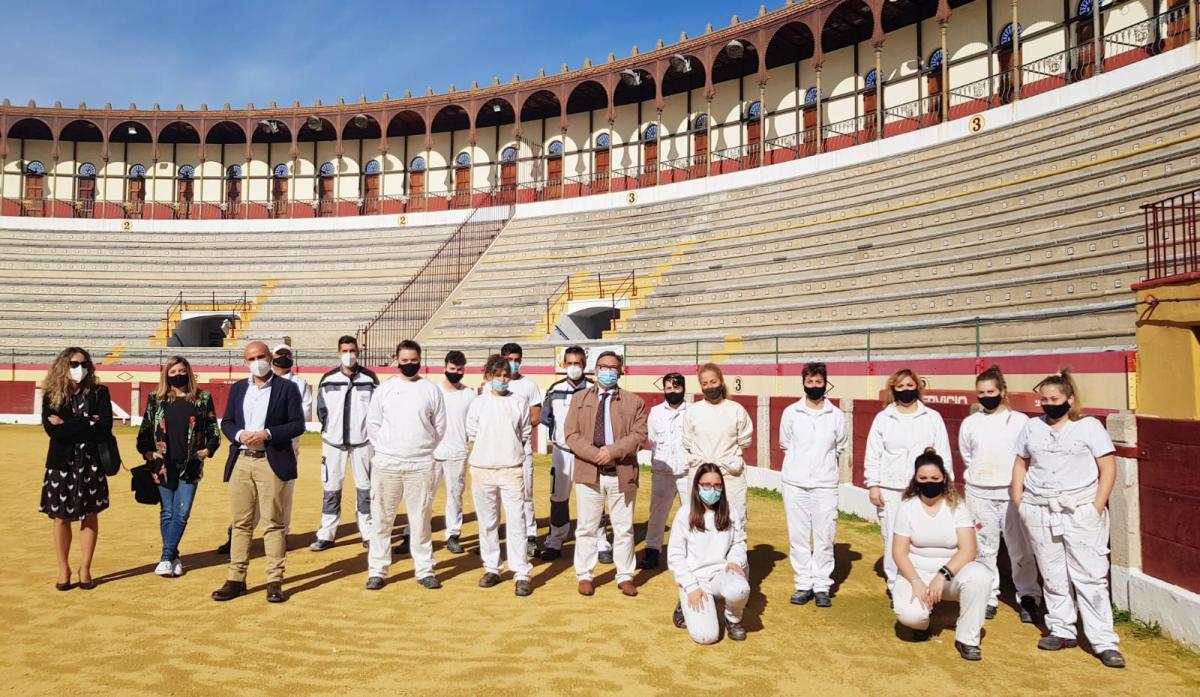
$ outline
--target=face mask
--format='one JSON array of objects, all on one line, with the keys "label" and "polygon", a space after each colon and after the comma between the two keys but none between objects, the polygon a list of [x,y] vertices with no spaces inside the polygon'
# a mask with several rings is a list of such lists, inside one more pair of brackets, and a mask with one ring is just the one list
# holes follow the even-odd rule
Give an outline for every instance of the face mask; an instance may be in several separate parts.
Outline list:
[{"label": "face mask", "polygon": [[617,384],[620,376],[618,370],[611,368],[600,368],[597,374],[597,379],[601,386],[606,388],[611,388]]},{"label": "face mask", "polygon": [[569,379],[573,381],[579,381],[582,377],[584,372],[582,366],[572,364],[566,367],[566,374]]},{"label": "face mask", "polygon": [[419,372],[421,367],[420,363],[399,364],[399,369],[405,377],[413,377]]},{"label": "face mask", "polygon": [[892,393],[895,401],[905,405],[913,403],[918,399],[919,393],[917,389],[903,390],[897,390],[893,389]]},{"label": "face mask", "polygon": [[509,361],[509,365],[511,373],[514,377],[520,373],[521,361]]},{"label": "face mask", "polygon": [[287,371],[293,367],[294,361],[292,357],[288,356],[279,356],[272,361],[273,365]]},{"label": "face mask", "polygon": [[714,488],[699,487],[699,496],[703,503],[710,506],[714,505],[719,502],[722,496],[722,491]]},{"label": "face mask", "polygon": [[352,368],[356,366],[358,362],[357,355],[354,353],[347,352],[340,355],[340,360],[342,365],[347,368]]},{"label": "face mask", "polygon": [[187,387],[189,379],[187,374],[178,374],[174,375],[168,376],[167,381],[168,385],[174,388],[183,389]]},{"label": "face mask", "polygon": [[491,386],[494,391],[502,394],[507,392],[509,388],[508,383],[500,379],[492,379],[490,383]]},{"label": "face mask", "polygon": [[683,402],[684,394],[680,392],[672,392],[668,393],[664,393],[665,401],[672,406],[677,406]]},{"label": "face mask", "polygon": [[977,399],[986,411],[993,411],[1002,403],[1002,398],[1000,395],[980,397]]},{"label": "face mask", "polygon": [[266,377],[270,372],[270,363],[264,359],[257,359],[248,364],[248,368],[251,375],[258,378]]},{"label": "face mask", "polygon": [[1044,413],[1052,420],[1057,420],[1063,417],[1069,412],[1071,407],[1069,403],[1063,402],[1062,404],[1054,405],[1043,403],[1041,406]]},{"label": "face mask", "polygon": [[807,398],[812,401],[820,401],[824,397],[826,390],[826,386],[814,387],[806,387],[803,388]]},{"label": "face mask", "polygon": [[724,387],[714,387],[712,388],[704,388],[702,391],[706,399],[710,401],[716,401],[724,396]]},{"label": "face mask", "polygon": [[946,481],[930,482],[918,482],[916,486],[918,491],[923,497],[930,498],[934,498],[943,494],[946,488]]},{"label": "face mask", "polygon": [[464,375],[461,373],[445,372],[445,376],[448,382],[452,384],[457,384],[463,379]]},{"label": "face mask", "polygon": [[74,367],[69,368],[69,378],[76,383],[80,383],[86,375],[86,369],[82,366]]}]

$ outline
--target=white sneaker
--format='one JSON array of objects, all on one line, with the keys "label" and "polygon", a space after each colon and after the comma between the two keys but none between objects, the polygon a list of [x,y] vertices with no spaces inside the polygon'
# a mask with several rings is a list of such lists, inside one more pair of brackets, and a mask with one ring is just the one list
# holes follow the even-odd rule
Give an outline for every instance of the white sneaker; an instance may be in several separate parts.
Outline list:
[{"label": "white sneaker", "polygon": [[180,559],[176,558],[172,563],[172,576],[179,577],[184,575],[184,568]]},{"label": "white sneaker", "polygon": [[157,575],[164,577],[169,577],[173,575],[172,562],[168,561],[160,561],[156,566],[154,572]]}]

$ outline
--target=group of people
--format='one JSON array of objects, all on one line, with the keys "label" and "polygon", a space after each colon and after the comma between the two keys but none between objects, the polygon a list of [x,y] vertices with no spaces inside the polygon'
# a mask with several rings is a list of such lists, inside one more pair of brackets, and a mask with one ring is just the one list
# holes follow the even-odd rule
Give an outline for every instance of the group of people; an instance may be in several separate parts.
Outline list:
[{"label": "group of people", "polygon": [[[544,392],[521,372],[522,347],[511,343],[487,359],[480,391],[463,385],[466,359],[460,350],[447,353],[441,381],[424,379],[421,346],[407,339],[396,347],[397,377],[383,382],[359,361],[355,337],[338,340],[338,365],[320,378],[316,389],[322,444],[320,527],[309,549],[320,553],[336,544],[347,463],[354,474],[356,524],[368,553],[367,590],[384,588],[394,553],[411,554],[417,584],[437,590],[431,523],[434,492],[445,482],[445,547],[461,554],[462,504],[468,470],[479,529],[480,587],[491,588],[502,581],[501,518],[506,525],[505,554],[517,597],[532,594],[530,558],[558,559],[571,532],[569,497],[576,496],[574,567],[580,595],[592,596],[597,562],[612,560],[619,592],[636,597],[635,571],[660,567],[667,519],[678,500],[665,559],[680,589],[672,621],[701,643],[747,636],[741,619],[750,594],[747,548],[748,487],[742,451],[752,443],[753,421],[742,406],[728,397],[722,370],[709,362],[696,371],[703,400],[688,401],[685,376],[674,371],[662,377],[663,402],[648,410],[642,397],[621,387],[624,358],[609,350],[596,357],[593,381],[585,375],[586,352],[574,345],[564,353],[565,376]],[[911,370],[899,370],[887,380],[886,407],[876,415],[867,438],[864,477],[883,532],[886,588],[898,621],[919,639],[927,635],[932,609],[944,599],[960,600],[955,645],[963,659],[980,660],[980,630],[1000,604],[997,556],[1001,540],[1008,546],[1021,621],[1035,623],[1043,611],[1049,631],[1037,647],[1053,651],[1076,646],[1076,615],[1103,665],[1123,667],[1108,598],[1108,501],[1115,479],[1114,447],[1100,421],[1083,415],[1075,383],[1065,370],[1037,384],[1044,416],[1032,419],[1008,407],[1005,377],[995,365],[976,379],[980,410],[963,421],[958,439],[965,472],[965,499],[954,486],[948,434],[942,417],[923,402],[923,380]],[[224,602],[245,594],[251,535],[263,525],[268,602],[285,602],[283,582],[299,442],[312,399],[309,383],[292,372],[292,348],[251,341],[243,350],[248,377],[232,385],[222,419],[185,358],[167,360],[157,390],[149,397],[136,443],[160,491],[162,554],[154,572],[167,577],[185,573],[178,552],[206,459],[215,455],[223,434],[230,444],[224,470],[231,505],[228,579],[211,597]],[[101,513],[110,502],[98,444],[111,438],[112,406],[87,351],[73,346],[60,353],[45,376],[42,422],[50,438],[41,510],[53,519],[61,591],[74,587],[68,557],[74,520],[83,522],[78,588],[94,588],[90,570]],[[844,413],[827,397],[831,386],[824,363],[807,363],[802,370],[803,396],[781,416],[782,484],[794,586],[791,604],[831,608],[841,455],[849,442]],[[549,534],[539,551],[533,504],[532,434],[536,424],[546,425],[553,445]],[[641,482],[638,453],[650,442],[651,500],[643,557],[635,557],[634,508]],[[408,523],[400,546],[391,544],[401,503]]]}]

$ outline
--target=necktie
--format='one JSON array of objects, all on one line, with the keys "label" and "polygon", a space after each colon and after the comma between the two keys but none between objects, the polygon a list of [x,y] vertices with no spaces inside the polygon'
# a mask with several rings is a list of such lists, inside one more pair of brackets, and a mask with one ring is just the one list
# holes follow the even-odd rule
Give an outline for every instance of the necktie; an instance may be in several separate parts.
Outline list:
[{"label": "necktie", "polygon": [[602,447],[606,446],[606,437],[605,400],[610,396],[608,392],[599,394],[599,402],[593,438],[593,445],[596,447]]}]

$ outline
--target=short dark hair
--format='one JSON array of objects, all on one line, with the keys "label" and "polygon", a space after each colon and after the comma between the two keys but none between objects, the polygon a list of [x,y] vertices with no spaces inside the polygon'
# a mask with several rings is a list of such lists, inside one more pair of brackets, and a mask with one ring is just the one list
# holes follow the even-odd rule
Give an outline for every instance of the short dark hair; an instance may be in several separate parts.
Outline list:
[{"label": "short dark hair", "polygon": [[395,354],[397,357],[402,350],[414,350],[420,357],[421,353],[421,348],[418,343],[409,339],[407,339],[400,342],[397,346]]},{"label": "short dark hair", "polygon": [[522,348],[519,344],[512,342],[507,342],[501,348],[500,355],[506,356],[515,353],[523,357],[523,352]]},{"label": "short dark hair", "polygon": [[686,389],[685,380],[684,376],[677,372],[670,372],[663,376],[662,383],[664,388],[669,384],[681,388]]},{"label": "short dark hair", "polygon": [[466,358],[463,352],[458,350],[450,350],[445,357],[445,364],[449,365],[464,366],[466,365]]},{"label": "short dark hair", "polygon": [[581,347],[577,345],[573,345],[564,350],[564,360],[567,355],[572,355],[572,354],[580,356],[586,364],[586,359],[587,355],[585,350]]},{"label": "short dark hair", "polygon": [[812,376],[819,376],[828,382],[827,368],[825,362],[810,362],[805,364],[802,370],[802,379]]},{"label": "short dark hair", "polygon": [[349,335],[343,335],[338,339],[337,344],[338,349],[343,345],[348,344],[353,344],[356,348],[358,345],[356,337]]},{"label": "short dark hair", "polygon": [[624,361],[623,357],[614,351],[606,350],[599,355],[596,360],[598,366],[599,361],[606,357],[612,356],[618,360],[619,366],[622,369],[624,365]]}]

